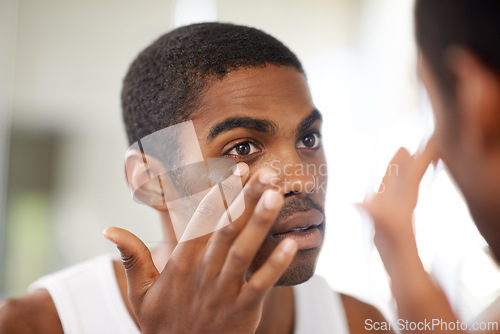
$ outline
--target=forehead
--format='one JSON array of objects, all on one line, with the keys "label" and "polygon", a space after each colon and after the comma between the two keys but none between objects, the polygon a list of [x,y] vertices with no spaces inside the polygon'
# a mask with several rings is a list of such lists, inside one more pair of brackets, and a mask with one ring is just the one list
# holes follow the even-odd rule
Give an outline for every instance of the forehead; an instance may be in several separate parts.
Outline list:
[{"label": "forehead", "polygon": [[262,68],[254,68],[240,69],[229,73],[222,79],[211,82],[205,90],[200,102],[200,107],[191,117],[198,133],[207,134],[213,125],[229,117],[241,117],[262,118],[271,120],[278,126],[278,130],[296,126],[301,120],[309,115],[314,108],[305,76],[294,68],[285,66],[275,66],[269,65]]}]

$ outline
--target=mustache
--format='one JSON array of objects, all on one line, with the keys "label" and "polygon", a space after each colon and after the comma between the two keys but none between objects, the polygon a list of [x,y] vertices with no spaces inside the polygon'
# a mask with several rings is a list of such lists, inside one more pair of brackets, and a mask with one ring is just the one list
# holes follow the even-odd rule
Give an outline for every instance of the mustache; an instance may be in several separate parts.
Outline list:
[{"label": "mustache", "polygon": [[277,218],[278,221],[286,219],[289,216],[297,212],[303,212],[308,211],[312,209],[315,209],[321,212],[324,217],[324,208],[313,200],[310,196],[311,195],[307,195],[299,198],[295,197],[289,198],[285,203],[282,208]]}]

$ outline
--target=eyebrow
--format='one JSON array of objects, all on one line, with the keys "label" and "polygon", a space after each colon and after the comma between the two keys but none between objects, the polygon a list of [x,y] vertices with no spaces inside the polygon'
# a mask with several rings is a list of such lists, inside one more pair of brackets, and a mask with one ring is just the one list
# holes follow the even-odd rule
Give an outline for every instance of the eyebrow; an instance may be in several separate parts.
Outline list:
[{"label": "eyebrow", "polygon": [[[230,131],[237,128],[245,128],[266,134],[271,136],[275,134],[278,127],[274,122],[267,120],[248,117],[231,117],[215,125],[211,128],[207,138],[210,142],[212,140],[220,134]],[[303,120],[301,122],[297,128],[297,133],[301,133],[307,130],[316,120],[322,120],[322,115],[315,107],[312,112]]]},{"label": "eyebrow", "polygon": [[276,132],[277,126],[274,122],[267,120],[259,119],[248,117],[231,117],[233,118],[228,118],[223,121],[212,127],[207,138],[208,140],[212,140],[218,135],[225,132],[238,128],[244,128],[252,130],[270,135],[274,135]]},{"label": "eyebrow", "polygon": [[310,114],[300,123],[297,129],[297,134],[299,135],[307,130],[318,120],[322,121],[323,119],[322,115],[318,109],[314,108]]}]

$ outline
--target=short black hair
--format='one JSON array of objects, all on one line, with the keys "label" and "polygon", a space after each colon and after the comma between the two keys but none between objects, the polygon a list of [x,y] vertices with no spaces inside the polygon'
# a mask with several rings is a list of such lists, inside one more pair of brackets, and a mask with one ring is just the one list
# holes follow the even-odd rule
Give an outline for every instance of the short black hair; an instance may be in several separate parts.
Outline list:
[{"label": "short black hair", "polygon": [[500,0],[416,0],[415,12],[416,32],[417,43],[435,75],[445,97],[453,97],[455,92],[453,80],[446,66],[444,57],[447,49],[454,45],[462,46],[472,51],[488,66],[496,72],[500,73]]},{"label": "short black hair", "polygon": [[188,120],[189,116],[198,106],[201,94],[209,81],[215,79],[222,79],[228,72],[242,68],[255,67],[263,67],[267,65],[288,66],[297,69],[300,73],[304,73],[302,66],[296,55],[277,39],[257,29],[245,26],[211,22],[190,25],[178,28],[165,34],[140,53],[131,65],[124,79],[121,99],[123,117],[129,142],[131,144],[152,133],[174,124]]}]

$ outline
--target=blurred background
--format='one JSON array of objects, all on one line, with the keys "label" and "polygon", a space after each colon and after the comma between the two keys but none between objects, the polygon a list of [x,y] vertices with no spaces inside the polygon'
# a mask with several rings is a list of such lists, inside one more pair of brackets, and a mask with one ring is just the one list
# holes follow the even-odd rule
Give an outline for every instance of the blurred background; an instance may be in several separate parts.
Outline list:
[{"label": "blurred background", "polygon": [[[418,81],[417,58],[413,35],[412,0],[255,0],[250,2],[229,0],[110,0],[104,1],[72,0],[0,0],[0,181],[0,299],[22,294],[30,283],[40,276],[106,252],[117,253],[116,249],[101,237],[101,230],[113,224],[135,232],[152,247],[160,237],[158,217],[153,210],[133,202],[125,184],[123,160],[127,145],[121,119],[119,99],[122,79],[129,65],[139,51],[168,30],[187,23],[216,20],[248,25],[260,28],[281,40],[297,54],[305,66],[315,103],[324,116],[324,143],[329,160],[328,225],[326,241],[317,272],[327,278],[332,287],[377,305],[392,320],[394,316],[386,275],[372,243],[372,224],[351,205],[362,200],[367,190],[376,189],[391,156],[400,145],[415,151],[432,130],[432,117],[426,95]],[[500,272],[485,250],[485,244],[470,220],[467,210],[442,166],[438,165],[423,180],[420,202],[416,214],[416,229],[420,252],[425,265],[444,288],[457,312],[465,321],[477,317],[500,296]]]}]

